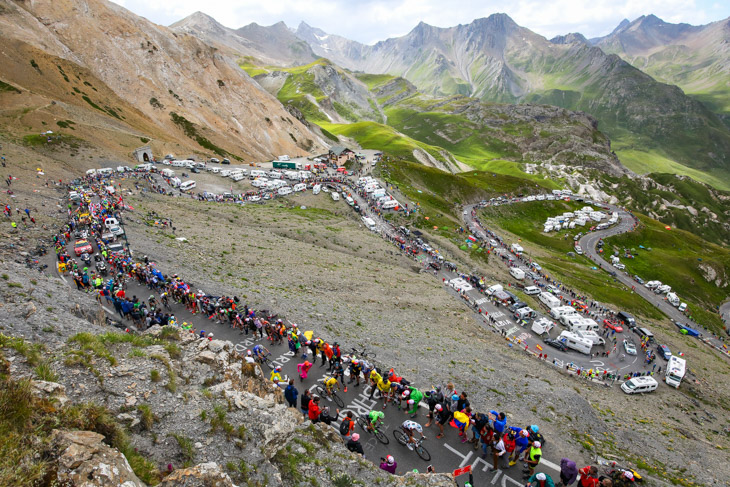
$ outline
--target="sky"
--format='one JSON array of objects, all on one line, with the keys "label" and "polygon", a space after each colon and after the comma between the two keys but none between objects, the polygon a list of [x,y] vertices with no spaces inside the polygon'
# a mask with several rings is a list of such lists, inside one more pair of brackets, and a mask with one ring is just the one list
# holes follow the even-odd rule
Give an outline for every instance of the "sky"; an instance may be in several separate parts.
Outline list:
[{"label": "sky", "polygon": [[571,32],[580,32],[588,38],[607,35],[625,18],[632,20],[642,15],[653,14],[670,23],[704,24],[730,17],[730,1],[704,0],[527,0],[498,1],[492,0],[204,0],[155,0],[111,0],[160,25],[168,25],[197,11],[208,14],[226,27],[237,28],[255,22],[261,25],[269,25],[282,21],[294,29],[302,21],[327,32],[368,44],[406,34],[421,21],[434,26],[445,27],[469,23],[475,19],[499,12],[508,14],[520,25],[548,38]]}]

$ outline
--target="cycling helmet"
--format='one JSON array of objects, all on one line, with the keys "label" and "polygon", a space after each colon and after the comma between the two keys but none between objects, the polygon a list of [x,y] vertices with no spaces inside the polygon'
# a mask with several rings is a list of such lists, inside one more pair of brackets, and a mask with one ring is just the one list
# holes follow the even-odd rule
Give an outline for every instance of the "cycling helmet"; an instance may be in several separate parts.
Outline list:
[{"label": "cycling helmet", "polygon": [[531,425],[530,428],[533,431],[531,432],[537,433],[539,431],[539,427],[536,425]]},{"label": "cycling helmet", "polygon": [[453,394],[451,397],[452,401],[458,401],[459,397],[457,394]]},{"label": "cycling helmet", "polygon": [[520,431],[520,435],[524,437],[528,437],[529,436],[529,432],[526,430],[524,429]]},{"label": "cycling helmet", "polygon": [[409,399],[407,402],[408,405],[412,406],[414,404],[414,400],[413,399]]},{"label": "cycling helmet", "polygon": [[440,404],[436,404],[434,409],[437,411],[442,411],[443,409],[442,405]]},{"label": "cycling helmet", "polygon": [[154,295],[150,295],[149,299],[154,299]]},{"label": "cycling helmet", "polygon": [[247,350],[247,355],[250,356],[252,355],[252,351],[251,350]]},{"label": "cycling helmet", "polygon": [[305,342],[305,346],[306,344],[307,346],[311,344],[311,342],[312,341],[308,340]]},{"label": "cycling helmet", "polygon": [[541,443],[539,441],[535,441],[534,443],[533,441],[533,447],[537,448],[541,448]]},{"label": "cycling helmet", "polygon": [[627,478],[626,479],[630,480],[634,480],[634,475],[630,470],[629,472],[628,470],[623,472],[623,476]]},{"label": "cycling helmet", "polygon": [[389,465],[393,465],[395,462],[395,460],[393,456],[392,455],[388,455],[386,458],[386,460]]},{"label": "cycling helmet", "polygon": [[281,366],[277,366],[275,369],[275,372],[280,372],[281,370]]},{"label": "cycling helmet", "polygon": [[358,433],[354,433],[353,435],[352,433],[351,439],[354,441],[358,441],[360,439],[360,435]]},{"label": "cycling helmet", "polygon": [[405,390],[402,394],[402,396],[404,399],[410,396],[410,390]]}]

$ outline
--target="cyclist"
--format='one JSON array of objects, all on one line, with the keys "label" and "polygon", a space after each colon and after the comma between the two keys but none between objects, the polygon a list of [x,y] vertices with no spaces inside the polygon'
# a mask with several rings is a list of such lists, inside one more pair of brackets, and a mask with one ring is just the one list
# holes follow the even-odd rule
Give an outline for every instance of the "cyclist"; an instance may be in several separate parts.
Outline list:
[{"label": "cyclist", "polygon": [[329,396],[331,396],[334,391],[335,386],[339,391],[341,389],[340,385],[338,381],[335,377],[331,376],[324,379],[323,382],[326,391]]},{"label": "cyclist", "polygon": [[153,310],[155,309],[157,305],[156,300],[154,295],[150,295],[150,296],[148,299],[148,303],[150,308]]},{"label": "cyclist", "polygon": [[258,344],[253,347],[253,353],[254,357],[257,361],[262,362],[265,358],[266,354],[268,354],[268,350],[266,350],[266,348],[259,344]]},{"label": "cyclist", "polygon": [[614,487],[629,487],[635,485],[635,477],[633,473],[629,470],[623,470],[619,469],[611,474],[612,483]]},{"label": "cyclist", "polygon": [[401,427],[404,432],[408,435],[408,440],[407,447],[411,450],[413,450],[416,443],[416,441],[413,435],[413,430],[417,431],[420,435],[422,439],[426,439],[425,435],[423,434],[423,430],[420,424],[410,420],[407,420],[402,423]]},{"label": "cyclist", "polygon": [[367,425],[367,429],[372,433],[374,433],[376,427],[378,422],[383,423],[384,419],[384,413],[380,411],[373,411],[368,412],[368,417],[369,421]]},{"label": "cyclist", "polygon": [[166,292],[164,292],[161,297],[161,301],[165,308],[169,310],[170,308],[168,298],[168,293]]}]

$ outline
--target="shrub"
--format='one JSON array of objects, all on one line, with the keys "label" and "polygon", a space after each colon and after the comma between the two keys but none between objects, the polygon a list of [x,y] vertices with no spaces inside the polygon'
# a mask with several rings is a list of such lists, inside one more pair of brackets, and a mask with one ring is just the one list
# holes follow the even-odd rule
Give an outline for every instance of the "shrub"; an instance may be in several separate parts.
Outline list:
[{"label": "shrub", "polygon": [[155,369],[154,369],[150,371],[150,378],[152,382],[159,382],[161,379],[161,375],[159,371]]}]

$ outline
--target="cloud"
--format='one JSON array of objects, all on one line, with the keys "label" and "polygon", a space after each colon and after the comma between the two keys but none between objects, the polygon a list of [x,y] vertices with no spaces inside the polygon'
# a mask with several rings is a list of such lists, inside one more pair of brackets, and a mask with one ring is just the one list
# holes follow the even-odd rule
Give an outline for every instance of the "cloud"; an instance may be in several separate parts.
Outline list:
[{"label": "cloud", "polygon": [[492,0],[347,0],[313,0],[305,2],[298,0],[207,0],[202,3],[198,0],[113,0],[118,4],[159,24],[168,25],[201,9],[227,27],[237,28],[252,22],[267,26],[283,20],[289,27],[296,27],[302,20],[327,32],[367,43],[405,34],[421,21],[441,27],[470,23],[473,19],[501,12],[508,14],[519,24],[547,37],[570,32],[580,32],[588,38],[608,34],[624,17],[632,20],[642,15],[654,14],[668,22],[702,24],[730,16],[730,2],[718,2],[714,0],[609,0],[553,0],[549,3],[542,0],[515,0],[509,3]]}]

